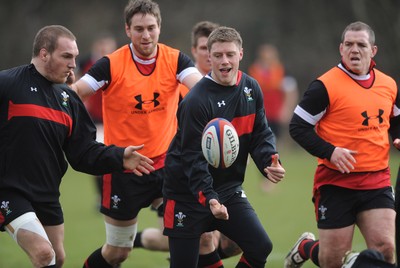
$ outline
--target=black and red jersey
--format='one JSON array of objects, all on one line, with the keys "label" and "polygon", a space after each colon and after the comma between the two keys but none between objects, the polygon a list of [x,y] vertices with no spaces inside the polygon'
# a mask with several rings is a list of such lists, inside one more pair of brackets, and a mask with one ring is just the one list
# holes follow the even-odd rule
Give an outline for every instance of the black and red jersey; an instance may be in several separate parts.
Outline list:
[{"label": "black and red jersey", "polygon": [[[205,205],[211,198],[215,198],[223,202],[242,188],[249,154],[252,156],[258,168],[265,176],[263,169],[271,164],[271,156],[276,153],[275,138],[268,125],[265,115],[262,95],[258,82],[244,73],[239,72],[238,83],[233,86],[223,86],[213,81],[211,77],[207,75],[194,86],[179,105],[178,114],[178,130],[168,150],[166,162],[166,170],[167,174],[164,184],[163,194],[165,198],[185,202],[199,202]],[[216,169],[209,165],[203,155],[201,147],[201,141],[203,129],[209,121],[218,117],[225,118],[235,126],[239,137],[240,145],[239,154],[233,165],[225,169]]]},{"label": "black and red jersey", "polygon": [[107,147],[95,141],[96,129],[78,95],[65,84],[55,84],[49,81],[36,70],[33,64],[29,64],[0,72],[0,189],[12,189],[24,193],[27,197],[39,202],[44,202],[58,200],[60,182],[68,167],[67,160],[75,170],[92,174],[102,174],[122,169],[123,148],[112,146]]}]

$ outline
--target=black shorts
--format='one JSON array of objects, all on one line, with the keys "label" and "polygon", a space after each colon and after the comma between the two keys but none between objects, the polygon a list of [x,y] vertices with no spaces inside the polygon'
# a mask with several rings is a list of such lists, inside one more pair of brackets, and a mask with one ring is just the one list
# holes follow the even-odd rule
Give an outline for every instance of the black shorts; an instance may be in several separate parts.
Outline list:
[{"label": "black shorts", "polygon": [[[250,233],[261,239],[266,237],[266,233],[255,212],[245,195],[241,192],[238,192],[224,203],[227,208],[229,215],[229,220],[217,220],[212,214],[208,206],[206,208],[199,203],[178,202],[173,200],[164,199],[164,235],[181,238],[194,238],[199,237],[202,233],[215,230],[218,230],[233,240],[241,239],[247,235],[251,236]],[[242,236],[243,232],[247,234]],[[254,241],[258,241],[256,237]]]},{"label": "black shorts", "polygon": [[162,168],[150,173],[149,175],[138,176],[133,173],[117,173],[107,174],[103,176],[101,186],[101,203],[100,212],[116,220],[130,220],[136,218],[142,208],[149,207],[153,200],[162,197],[162,188],[164,176],[164,168]]},{"label": "black shorts", "polygon": [[[26,196],[19,192],[8,189],[6,190],[0,191],[0,231],[4,231],[4,227],[15,219],[24,214],[28,212],[35,212],[39,220],[43,226],[50,226],[59,225],[64,223],[63,213],[60,202],[58,200],[53,202],[36,202],[29,200]],[[4,221],[1,219],[4,218]]]},{"label": "black shorts", "polygon": [[346,227],[355,224],[357,214],[363,211],[379,208],[385,208],[394,209],[394,196],[392,187],[385,187],[380,189],[368,190],[357,190],[349,189],[332,185],[324,185],[315,192],[313,199],[318,228],[321,229],[333,229]]},{"label": "black shorts", "polygon": [[[272,250],[272,242],[249,202],[243,192],[238,192],[223,203],[227,208],[229,215],[229,220],[220,220],[215,218],[208,207],[204,207],[199,203],[178,202],[170,199],[164,199],[164,232],[169,238],[171,257],[171,264],[174,262],[175,267],[189,267],[184,265],[196,262],[199,253],[193,250],[198,247],[201,234],[208,231],[217,230],[236,243],[243,250],[242,260],[247,260],[252,267],[265,267],[265,263],[268,256]],[[185,260],[181,260],[181,255],[185,256]],[[192,247],[194,242],[196,247]]]}]

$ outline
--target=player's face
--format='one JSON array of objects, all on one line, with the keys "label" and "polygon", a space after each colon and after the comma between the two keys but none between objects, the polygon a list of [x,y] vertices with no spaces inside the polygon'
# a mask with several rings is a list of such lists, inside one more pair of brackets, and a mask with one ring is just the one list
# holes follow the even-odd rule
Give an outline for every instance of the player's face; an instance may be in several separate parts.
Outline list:
[{"label": "player's face", "polygon": [[354,73],[360,75],[364,75],[368,73],[370,65],[372,59],[376,54],[377,50],[377,46],[372,46],[369,41],[369,34],[365,31],[349,31],[345,33],[344,39],[339,48],[343,63]]},{"label": "player's face", "polygon": [[57,47],[52,54],[49,53],[43,48],[41,52],[42,58],[44,62],[44,76],[50,81],[57,83],[65,83],[72,70],[76,67],[76,58],[79,53],[76,41],[65,37],[59,37]]},{"label": "player's face", "polygon": [[138,56],[145,59],[150,58],[155,56],[157,51],[156,49],[159,38],[160,32],[160,28],[154,15],[137,13],[133,16],[131,21],[131,25],[126,25],[125,28],[127,36],[130,38],[133,45],[134,53]]},{"label": "player's face", "polygon": [[192,47],[192,54],[195,60],[196,64],[196,66],[202,75],[206,75],[211,69],[211,64],[209,59],[209,55],[207,47],[207,40],[208,38],[203,36],[198,39],[196,47]]},{"label": "player's face", "polygon": [[237,76],[239,67],[239,63],[243,56],[243,49],[238,47],[237,43],[231,42],[217,42],[212,45],[210,51],[210,59],[212,67],[212,78],[218,83],[225,86],[230,86],[235,84],[237,80]]}]

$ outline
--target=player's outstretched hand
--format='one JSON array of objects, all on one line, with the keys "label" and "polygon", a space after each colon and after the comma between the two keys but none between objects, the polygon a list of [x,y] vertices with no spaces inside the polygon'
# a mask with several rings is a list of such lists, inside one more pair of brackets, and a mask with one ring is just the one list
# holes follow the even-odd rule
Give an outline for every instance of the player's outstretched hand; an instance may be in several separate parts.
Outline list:
[{"label": "player's outstretched hand", "polygon": [[148,174],[156,169],[152,166],[153,162],[152,160],[145,156],[144,156],[136,151],[141,149],[145,146],[143,145],[139,145],[141,146],[130,146],[126,147],[124,151],[123,164],[124,168],[128,170],[132,170],[136,175],[141,176],[144,174],[142,173]]},{"label": "player's outstretched hand", "polygon": [[276,183],[280,182],[284,177],[285,173],[285,169],[281,166],[278,160],[279,160],[279,156],[278,154],[274,154],[273,156],[272,154],[272,161],[271,166],[265,168],[264,170],[267,174],[267,177],[271,182]]},{"label": "player's outstretched hand", "polygon": [[227,220],[229,219],[229,215],[227,209],[224,205],[219,203],[218,200],[214,199],[212,199],[209,201],[210,209],[215,218],[223,220]]}]

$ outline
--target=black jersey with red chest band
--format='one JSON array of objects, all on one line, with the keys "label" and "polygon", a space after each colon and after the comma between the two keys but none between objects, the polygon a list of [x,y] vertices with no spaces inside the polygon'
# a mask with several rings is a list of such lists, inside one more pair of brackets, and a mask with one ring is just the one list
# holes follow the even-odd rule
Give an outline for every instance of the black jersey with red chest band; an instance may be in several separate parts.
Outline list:
[{"label": "black jersey with red chest band", "polygon": [[93,174],[106,173],[122,166],[123,148],[113,147],[106,149],[104,145],[94,141],[96,130],[92,121],[78,95],[65,84],[54,84],[38,73],[33,64],[29,64],[0,72],[0,189],[11,189],[19,191],[38,202],[58,200],[60,182],[68,167],[65,157],[74,169]]},{"label": "black jersey with red chest band", "polygon": [[[208,75],[198,82],[185,97],[179,106],[178,113],[178,131],[169,148],[166,161],[166,170],[168,174],[164,182],[164,196],[169,199],[186,202],[199,202],[206,205],[210,198],[217,198],[222,202],[240,190],[243,182],[249,153],[254,160],[260,172],[264,173],[263,169],[271,164],[271,155],[276,153],[274,134],[268,126],[263,105],[263,97],[258,83],[245,73],[239,72],[237,85],[229,86],[224,86],[217,83]],[[238,134],[240,143],[239,154],[233,165],[226,169],[217,169],[208,165],[202,153],[201,140],[203,129],[210,120],[218,117],[225,118],[233,124]],[[198,200],[194,198],[198,195]]]}]

